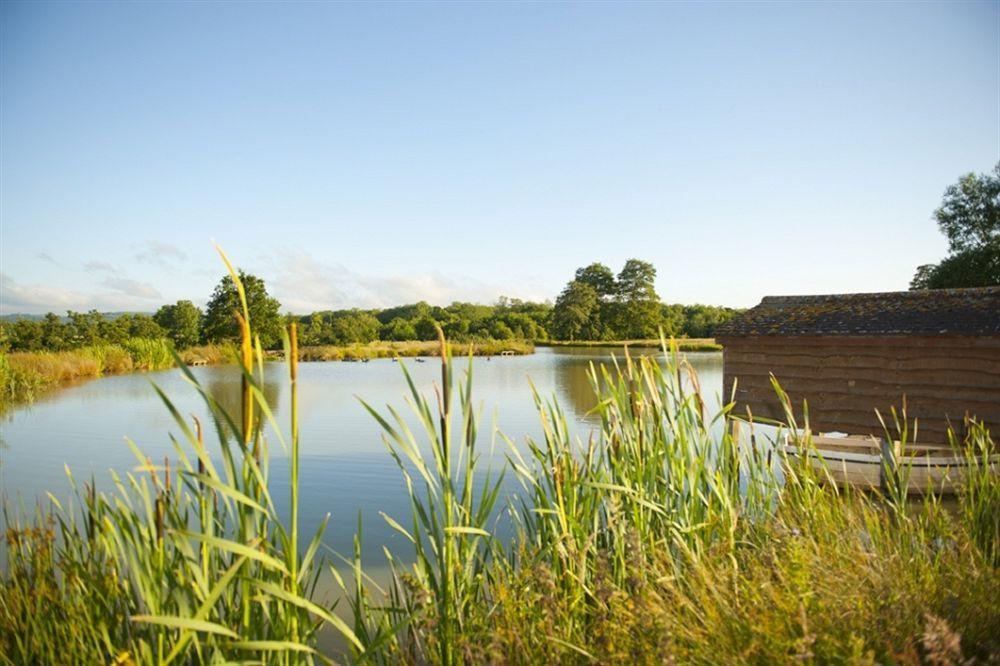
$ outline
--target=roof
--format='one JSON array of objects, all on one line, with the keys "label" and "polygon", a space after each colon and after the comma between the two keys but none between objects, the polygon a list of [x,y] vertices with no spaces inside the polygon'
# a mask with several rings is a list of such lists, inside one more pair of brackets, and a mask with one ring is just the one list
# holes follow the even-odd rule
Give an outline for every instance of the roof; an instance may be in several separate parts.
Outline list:
[{"label": "roof", "polygon": [[806,296],[767,296],[758,305],[717,328],[715,334],[717,338],[764,335],[825,335],[868,336],[909,335],[965,335],[988,336],[1000,335],[1000,287]]}]

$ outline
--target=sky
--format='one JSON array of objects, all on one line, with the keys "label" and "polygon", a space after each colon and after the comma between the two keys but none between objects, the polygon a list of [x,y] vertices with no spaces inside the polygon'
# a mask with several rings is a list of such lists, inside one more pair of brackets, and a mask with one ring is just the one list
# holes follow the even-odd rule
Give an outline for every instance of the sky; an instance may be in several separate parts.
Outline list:
[{"label": "sky", "polygon": [[1000,159],[1000,2],[765,3],[169,3],[9,2],[0,3],[0,313],[88,310],[148,311],[182,298],[204,304],[224,270],[212,244],[219,243],[238,265],[263,278],[288,311],[385,306],[420,300],[493,302],[499,296],[552,301],[577,268],[598,260],[616,271],[632,256],[655,264],[658,294],[667,302],[751,306],[765,295],[905,290],[916,266],[944,258],[948,248],[932,217],[946,187],[968,172],[988,172]]}]

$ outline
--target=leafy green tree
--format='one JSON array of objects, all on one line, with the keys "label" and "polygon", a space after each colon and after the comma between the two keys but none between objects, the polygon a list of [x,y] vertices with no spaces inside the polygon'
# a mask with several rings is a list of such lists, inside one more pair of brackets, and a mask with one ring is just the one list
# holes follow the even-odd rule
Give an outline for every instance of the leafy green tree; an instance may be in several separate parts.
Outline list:
[{"label": "leafy green tree", "polygon": [[396,317],[383,326],[381,332],[381,338],[385,340],[400,341],[415,340],[417,336],[413,322],[401,317]]},{"label": "leafy green tree", "polygon": [[177,348],[182,349],[196,345],[200,339],[200,327],[202,312],[190,300],[179,300],[175,304],[162,306],[153,316],[153,321],[164,330],[167,336],[173,341]]},{"label": "leafy green tree", "polygon": [[948,237],[950,255],[940,263],[919,266],[910,284],[911,289],[928,289],[991,286],[1000,285],[1000,162],[989,175],[969,173],[961,177],[958,183],[947,188],[941,206],[933,213],[940,229]]},{"label": "leafy green tree", "polygon": [[574,280],[569,282],[556,301],[553,313],[553,333],[556,338],[563,340],[591,340],[600,338],[599,296],[593,285]]},{"label": "leafy green tree", "polygon": [[911,289],[934,289],[995,286],[1000,285],[1000,243],[977,248],[964,250],[947,257],[938,264],[920,266],[910,285]]},{"label": "leafy green tree", "polygon": [[437,339],[437,323],[434,318],[429,315],[424,315],[414,323],[415,336],[417,340],[422,340],[424,341]]},{"label": "leafy green tree", "polygon": [[102,326],[105,322],[104,316],[96,310],[91,310],[86,313],[67,311],[68,325],[68,335],[70,343],[73,347],[90,346],[99,343],[102,339]]},{"label": "leafy green tree", "polygon": [[19,319],[6,326],[9,340],[10,349],[13,351],[36,351],[42,349],[43,339],[43,322],[29,319]]},{"label": "leafy green tree", "polygon": [[575,276],[575,280],[589,285],[594,288],[600,299],[605,301],[613,299],[617,294],[618,288],[614,274],[610,268],[601,263],[595,262],[585,267],[577,269]]},{"label": "leafy green tree", "polygon": [[[217,285],[207,305],[202,324],[202,331],[205,341],[216,342],[226,340],[238,340],[240,335],[237,314],[242,312],[239,296],[231,276],[226,275]],[[262,346],[272,348],[277,345],[281,338],[281,326],[280,303],[268,294],[263,280],[241,270],[239,275],[245,289],[249,313],[254,331],[259,335]]]},{"label": "leafy green tree", "polygon": [[617,297],[619,307],[615,323],[616,335],[625,339],[635,339],[657,337],[660,320],[660,300],[655,290],[656,269],[651,263],[635,259],[629,259],[619,273],[617,280]]},{"label": "leafy green tree", "polygon": [[969,173],[961,177],[958,183],[947,188],[941,206],[933,213],[942,232],[948,237],[951,252],[958,253],[967,250],[1000,244],[1000,162],[991,173],[981,174]]},{"label": "leafy green tree", "polygon": [[336,313],[332,318],[331,323],[332,333],[337,344],[368,343],[378,339],[380,324],[377,318],[370,313],[357,310]]}]

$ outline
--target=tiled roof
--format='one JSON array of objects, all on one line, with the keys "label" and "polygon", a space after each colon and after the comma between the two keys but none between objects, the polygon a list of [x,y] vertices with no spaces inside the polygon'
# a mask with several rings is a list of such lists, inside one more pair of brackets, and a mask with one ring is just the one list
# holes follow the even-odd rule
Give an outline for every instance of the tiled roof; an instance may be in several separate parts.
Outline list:
[{"label": "tiled roof", "polygon": [[1000,335],[1000,287],[806,296],[767,296],[755,307],[719,327],[715,333],[717,338],[762,335]]}]

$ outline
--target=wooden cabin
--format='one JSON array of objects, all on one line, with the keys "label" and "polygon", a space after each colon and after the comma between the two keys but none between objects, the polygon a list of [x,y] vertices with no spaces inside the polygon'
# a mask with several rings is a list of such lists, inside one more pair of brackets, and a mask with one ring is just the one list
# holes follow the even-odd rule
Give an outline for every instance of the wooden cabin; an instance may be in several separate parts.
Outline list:
[{"label": "wooden cabin", "polygon": [[784,420],[784,413],[769,380],[772,373],[792,400],[798,420],[802,418],[803,399],[807,400],[812,431],[882,436],[883,430],[874,410],[880,410],[891,430],[890,406],[901,407],[905,395],[908,417],[918,419],[918,442],[946,443],[949,424],[961,435],[966,414],[988,424],[995,438],[1000,432],[1000,287],[834,295],[765,297],[760,304],[719,328],[715,336],[724,346],[724,387],[727,400],[735,382],[736,412]]}]

